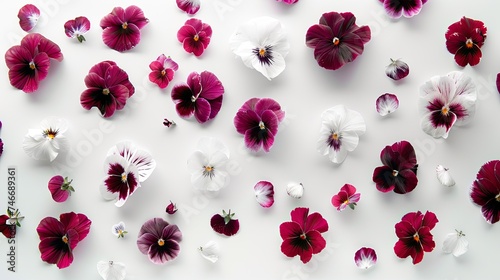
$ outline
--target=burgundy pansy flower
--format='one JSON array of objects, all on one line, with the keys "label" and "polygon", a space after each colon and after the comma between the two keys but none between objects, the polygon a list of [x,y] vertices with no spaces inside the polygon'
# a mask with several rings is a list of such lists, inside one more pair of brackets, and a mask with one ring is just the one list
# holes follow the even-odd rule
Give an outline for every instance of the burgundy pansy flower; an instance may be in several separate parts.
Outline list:
[{"label": "burgundy pansy flower", "polygon": [[221,214],[216,214],[211,218],[210,223],[211,226],[214,231],[220,234],[226,235],[227,236],[231,236],[235,234],[239,231],[239,220],[233,218],[235,214],[236,213],[231,213],[231,209],[230,211],[226,213],[224,209],[221,216]]},{"label": "burgundy pansy flower", "polygon": [[186,118],[191,117],[193,114],[199,123],[204,123],[209,120],[215,118],[220,110],[222,103],[224,91],[224,87],[218,78],[212,73],[208,71],[203,71],[202,73],[192,72],[187,79],[187,84],[179,84],[174,86],[171,93],[172,99],[176,105],[176,110],[179,116]]},{"label": "burgundy pansy flower", "polygon": [[170,204],[167,205],[166,209],[166,213],[170,215],[171,215],[177,212],[178,209],[177,208],[176,204],[175,204],[171,201],[170,200]]},{"label": "burgundy pansy flower", "polygon": [[200,8],[201,4],[201,1],[199,0],[176,0],[176,3],[179,8],[185,12],[190,15],[194,15]]},{"label": "burgundy pansy flower", "polygon": [[166,56],[162,53],[157,59],[149,64],[149,68],[153,71],[149,75],[149,80],[158,85],[162,89],[166,88],[174,76],[174,72],[178,70],[178,64],[169,57]]},{"label": "burgundy pansy flower", "polygon": [[60,214],[60,221],[52,217],[47,217],[41,220],[37,228],[37,232],[40,238],[39,250],[40,250],[42,260],[48,263],[57,265],[60,269],[68,267],[73,261],[73,251],[79,242],[81,242],[88,234],[90,230],[91,222],[86,215],[71,212]]},{"label": "burgundy pansy flower", "polygon": [[420,211],[408,213],[402,217],[402,220],[395,225],[395,233],[399,239],[394,246],[394,251],[397,256],[401,258],[406,258],[411,255],[414,264],[421,262],[424,256],[424,252],[430,252],[434,249],[435,245],[433,238],[433,236],[430,231],[434,228],[438,220],[434,213],[427,211],[424,215]]},{"label": "burgundy pansy flower", "polygon": [[471,19],[466,17],[462,17],[461,20],[450,25],[445,35],[446,41],[446,46],[449,52],[455,55],[455,60],[458,65],[464,67],[468,64],[474,66],[478,64],[482,56],[481,48],[486,38],[487,29],[482,21]]},{"label": "burgundy pansy flower", "polygon": [[182,234],[177,225],[171,224],[161,218],[152,218],[143,224],[139,232],[137,243],[138,248],[142,254],[148,255],[150,261],[156,264],[163,264],[176,258],[180,252],[180,247],[179,243],[182,239]]},{"label": "burgundy pansy flower", "polygon": [[285,114],[278,102],[270,98],[251,98],[243,104],[234,118],[234,124],[238,133],[243,134],[245,138],[245,143],[246,147],[253,151],[257,151],[262,148],[268,153],[274,142],[274,139],[278,131],[278,125],[284,118]]},{"label": "burgundy pansy flower", "polygon": [[394,18],[399,18],[403,16],[407,18],[410,18],[418,14],[421,10],[423,6],[428,0],[378,0],[383,4],[386,11],[389,17]]},{"label": "burgundy pansy flower", "polygon": [[85,38],[86,37],[82,36],[90,30],[90,22],[87,18],[83,16],[79,16],[74,19],[70,20],[67,21],[64,25],[65,32],[66,36],[70,37],[71,38],[77,38],[77,39],[81,44],[84,40],[85,42]]},{"label": "burgundy pansy flower", "polygon": [[102,39],[107,46],[117,51],[121,52],[129,50],[135,47],[140,42],[141,36],[140,30],[147,24],[149,20],[144,15],[143,11],[138,7],[133,4],[125,9],[121,7],[116,7],[100,21],[100,25],[103,30]]},{"label": "burgundy pansy flower", "polygon": [[0,215],[0,232],[7,238],[11,238],[15,237],[16,230],[16,226],[15,224],[11,224],[8,222],[10,218],[9,217],[8,215]]},{"label": "burgundy pansy flower", "polygon": [[26,4],[19,10],[18,15],[20,27],[25,31],[28,32],[32,30],[36,25],[40,16],[40,11],[35,5],[31,4]]},{"label": "burgundy pansy flower", "polygon": [[470,196],[474,204],[481,206],[481,211],[485,220],[492,225],[500,220],[500,160],[493,160],[484,164],[480,169],[476,176],[476,180],[473,183],[470,192]]},{"label": "burgundy pansy flower", "polygon": [[56,175],[51,178],[48,183],[48,187],[51,193],[51,195],[54,201],[59,202],[63,202],[67,200],[67,198],[72,194],[70,193],[75,191],[73,187],[71,185],[72,180],[68,180],[68,177],[65,177],[65,178],[60,175]]},{"label": "burgundy pansy flower", "polygon": [[328,225],[327,220],[322,217],[319,213],[315,212],[309,215],[309,208],[298,207],[291,211],[291,217],[292,221],[285,222],[280,225],[280,234],[283,240],[281,246],[281,250],[286,256],[291,257],[299,255],[302,262],[305,263],[309,262],[314,254],[320,253],[326,246],[326,241],[321,234],[328,230]]},{"label": "burgundy pansy flower", "polygon": [[376,184],[377,189],[382,192],[386,192],[393,191],[399,194],[404,194],[412,191],[416,187],[418,182],[417,175],[417,170],[418,166],[415,151],[412,145],[406,141],[399,141],[390,146],[386,146],[381,152],[380,156],[383,166],[375,168],[372,179]]},{"label": "burgundy pansy flower", "polygon": [[112,116],[116,110],[120,110],[123,109],[128,98],[134,94],[135,89],[129,80],[126,72],[116,65],[116,63],[111,61],[104,61],[95,65],[90,69],[88,74],[85,78],[85,82],[87,89],[80,95],[80,101],[83,108],[89,110],[93,107],[97,107],[103,117],[107,118]]},{"label": "burgundy pansy flower", "polygon": [[318,24],[312,26],[307,30],[306,37],[306,45],[314,50],[314,56],[320,66],[330,70],[335,70],[340,68],[347,63],[355,60],[357,56],[362,55],[364,48],[364,44],[371,40],[371,32],[369,26],[359,26],[355,24],[356,19],[354,15],[349,12],[344,13],[330,12],[322,15]]},{"label": "burgundy pansy flower", "polygon": [[355,210],[354,209],[360,199],[361,194],[360,193],[356,193],[356,188],[353,186],[349,184],[345,184],[340,190],[338,194],[334,195],[331,200],[332,205],[337,208],[338,211],[342,211],[348,207],[348,205],[351,209]]},{"label": "burgundy pansy flower", "polygon": [[200,56],[209,45],[212,34],[212,30],[209,24],[203,23],[200,19],[192,18],[187,20],[177,33],[177,38],[183,45],[184,50],[189,53],[192,53],[196,56]]},{"label": "burgundy pansy flower", "polygon": [[50,59],[54,59],[61,62],[64,58],[58,45],[38,33],[32,33],[27,35],[21,40],[21,44],[9,48],[5,54],[5,58],[6,64],[9,69],[9,78],[11,85],[28,93],[38,90],[39,82],[46,78],[50,65]]}]

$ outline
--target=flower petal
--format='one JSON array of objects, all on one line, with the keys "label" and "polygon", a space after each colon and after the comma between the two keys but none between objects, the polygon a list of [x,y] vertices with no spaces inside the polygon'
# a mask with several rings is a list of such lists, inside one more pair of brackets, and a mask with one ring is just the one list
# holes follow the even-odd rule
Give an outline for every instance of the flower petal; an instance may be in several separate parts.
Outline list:
[{"label": "flower petal", "polygon": [[126,275],[126,267],[124,263],[113,261],[99,261],[96,266],[97,268],[98,273],[102,278],[104,280],[121,280],[125,279]]},{"label": "flower petal", "polygon": [[274,189],[273,184],[267,181],[260,181],[254,186],[255,196],[257,201],[262,207],[267,208],[271,207],[273,205],[274,201]]},{"label": "flower petal", "polygon": [[371,248],[363,247],[356,251],[354,258],[356,264],[358,268],[365,269],[367,269],[371,267],[376,264],[377,260],[377,256],[375,251]]},{"label": "flower petal", "polygon": [[399,106],[399,101],[396,95],[389,93],[385,93],[377,98],[376,103],[376,109],[378,113],[382,116],[385,116],[389,114],[394,112]]}]

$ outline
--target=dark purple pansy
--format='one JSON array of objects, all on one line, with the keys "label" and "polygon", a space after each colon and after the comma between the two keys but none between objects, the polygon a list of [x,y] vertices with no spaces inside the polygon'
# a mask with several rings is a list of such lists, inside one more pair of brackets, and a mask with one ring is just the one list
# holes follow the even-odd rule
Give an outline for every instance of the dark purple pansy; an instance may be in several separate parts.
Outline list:
[{"label": "dark purple pansy", "polygon": [[183,45],[184,50],[189,53],[192,53],[196,56],[200,56],[209,45],[212,34],[212,30],[209,24],[203,23],[200,19],[192,18],[187,20],[177,33],[177,38]]},{"label": "dark purple pansy", "polygon": [[71,192],[75,191],[73,187],[71,185],[72,180],[69,180],[66,176],[65,178],[60,175],[56,175],[51,178],[48,183],[48,188],[54,201],[58,202],[62,202],[66,201],[71,194]]},{"label": "dark purple pansy", "polygon": [[31,4],[26,4],[19,10],[18,15],[20,27],[25,31],[28,32],[32,30],[36,25],[40,16],[40,11],[35,5]]},{"label": "dark purple pansy", "polygon": [[379,0],[383,5],[385,10],[389,17],[397,19],[403,16],[407,18],[410,18],[418,14],[421,10],[423,6],[428,0]]},{"label": "dark purple pansy", "polygon": [[84,40],[85,42],[85,38],[86,37],[82,36],[90,30],[90,22],[87,18],[83,16],[79,16],[74,19],[70,20],[67,21],[64,25],[65,33],[68,37],[73,38],[77,38],[77,39],[81,44]]},{"label": "dark purple pansy", "polygon": [[404,194],[412,191],[416,187],[418,182],[417,175],[417,170],[418,166],[415,151],[412,145],[406,141],[399,141],[390,146],[386,146],[381,152],[380,156],[383,166],[375,168],[372,179],[376,183],[376,187],[379,191],[384,192],[394,191],[395,193]]},{"label": "dark purple pansy", "polygon": [[369,26],[357,26],[355,22],[356,20],[355,16],[349,12],[344,13],[330,12],[322,15],[318,24],[312,26],[307,30],[306,37],[306,45],[314,50],[314,56],[320,66],[330,70],[335,70],[340,68],[347,63],[355,60],[357,56],[362,55],[364,48],[364,44],[371,40],[371,32]]},{"label": "dark purple pansy", "polygon": [[157,59],[149,64],[151,71],[149,75],[149,79],[151,82],[156,84],[162,89],[166,88],[170,82],[173,78],[175,73],[178,69],[178,64],[169,57],[168,57],[163,54],[161,54]]},{"label": "dark purple pansy", "polygon": [[482,55],[481,48],[483,45],[486,38],[487,29],[482,21],[472,19],[466,17],[462,17],[461,20],[450,25],[445,35],[446,41],[446,46],[449,52],[455,55],[455,60],[458,65],[464,67],[468,64],[474,66],[480,62]]},{"label": "dark purple pansy", "polygon": [[179,243],[182,239],[182,234],[177,225],[171,224],[161,218],[152,218],[143,224],[138,234],[137,245],[142,254],[148,255],[149,260],[155,264],[163,264],[176,258],[180,252],[180,247]]},{"label": "dark purple pansy", "polygon": [[231,236],[235,234],[239,231],[239,220],[233,218],[235,214],[236,213],[231,213],[231,209],[230,211],[226,213],[224,209],[221,216],[221,214],[216,214],[211,218],[210,223],[211,226],[214,231],[220,234],[226,235],[227,236]]},{"label": "dark purple pansy", "polygon": [[201,5],[200,0],[176,0],[176,3],[179,8],[185,12],[190,15],[194,15],[200,8]]},{"label": "dark purple pansy", "polygon": [[473,183],[470,192],[470,196],[472,200],[476,205],[481,206],[481,211],[485,220],[492,225],[500,220],[500,160],[493,160],[484,164],[480,169],[476,176],[476,180]]},{"label": "dark purple pansy", "polygon": [[141,9],[135,5],[131,5],[125,9],[121,7],[116,7],[100,21],[100,25],[103,30],[102,38],[105,44],[109,47],[120,52],[126,51],[132,49],[140,42],[141,36],[140,30],[148,23],[148,20]]}]

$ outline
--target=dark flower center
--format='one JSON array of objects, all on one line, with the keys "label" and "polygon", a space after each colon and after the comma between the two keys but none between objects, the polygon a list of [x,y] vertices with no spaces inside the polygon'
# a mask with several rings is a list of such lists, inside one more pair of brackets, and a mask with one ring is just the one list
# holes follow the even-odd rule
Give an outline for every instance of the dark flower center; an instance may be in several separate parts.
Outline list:
[{"label": "dark flower center", "polygon": [[122,25],[122,29],[127,29],[128,27],[128,23],[126,22],[125,21]]},{"label": "dark flower center", "polygon": [[197,33],[193,38],[193,39],[196,43],[199,39],[199,35]]},{"label": "dark flower center", "polygon": [[166,70],[162,70],[161,73],[162,76],[165,76],[166,74]]},{"label": "dark flower center", "polygon": [[331,131],[331,134],[328,141],[327,142],[330,147],[333,147],[334,150],[339,151],[341,146],[341,138],[342,138],[340,133],[338,132]]},{"label": "dark flower center", "polygon": [[35,70],[36,66],[34,62],[30,62],[29,65],[29,66],[31,70]]},{"label": "dark flower center", "polygon": [[158,241],[158,245],[160,246],[164,246],[165,242],[164,240],[160,238]]},{"label": "dark flower center", "polygon": [[332,41],[332,42],[334,45],[335,46],[339,45],[340,41],[340,39],[336,37],[334,37]]},{"label": "dark flower center", "polygon": [[413,239],[417,242],[420,242],[420,239],[418,233],[416,233],[413,235]]},{"label": "dark flower center", "polygon": [[259,127],[261,130],[265,130],[266,128],[266,127],[263,121],[260,121],[259,123]]},{"label": "dark flower center", "polygon": [[255,54],[259,60],[261,64],[270,65],[272,64],[273,60],[272,50],[272,46],[264,46],[266,47],[255,48],[251,51]]},{"label": "dark flower center", "polygon": [[212,166],[206,165],[208,166],[203,166],[204,169],[202,174],[203,174],[204,177],[209,177],[210,179],[213,178],[214,174],[214,167]]},{"label": "dark flower center", "polygon": [[66,245],[67,243],[68,245],[69,239],[65,234],[62,238],[62,240]]},{"label": "dark flower center", "polygon": [[51,128],[44,130],[43,135],[51,140],[55,138],[58,133],[58,130],[54,130]]},{"label": "dark flower center", "polygon": [[108,88],[104,88],[102,91],[103,94],[105,95],[109,95],[110,91]]},{"label": "dark flower center", "polygon": [[472,39],[469,38],[469,40],[468,38],[465,44],[468,49],[472,48],[474,44],[474,41],[473,43]]},{"label": "dark flower center", "polygon": [[303,233],[299,236],[301,240],[305,240],[307,236],[305,235],[307,234]]},{"label": "dark flower center", "polygon": [[121,181],[124,183],[128,182],[127,181],[127,175],[124,171],[121,175]]},{"label": "dark flower center", "polygon": [[399,171],[397,170],[393,170],[392,173],[393,177],[397,177],[399,173]]}]

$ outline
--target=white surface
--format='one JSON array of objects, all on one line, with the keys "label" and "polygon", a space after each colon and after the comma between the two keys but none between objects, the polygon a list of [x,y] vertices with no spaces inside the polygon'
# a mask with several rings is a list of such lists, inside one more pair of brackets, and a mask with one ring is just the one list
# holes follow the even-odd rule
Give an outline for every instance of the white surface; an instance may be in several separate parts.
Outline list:
[{"label": "white surface", "polygon": [[[0,266],[0,279],[100,279],[95,266],[99,260],[114,260],[127,264],[128,279],[332,279],[486,279],[497,275],[496,259],[499,248],[500,225],[487,225],[477,207],[470,202],[468,190],[482,163],[498,158],[500,137],[497,133],[500,105],[493,81],[498,71],[499,21],[493,0],[472,1],[454,0],[429,1],[413,19],[388,20],[378,0],[302,0],[292,7],[270,0],[206,0],[195,17],[213,26],[212,42],[200,59],[185,52],[176,38],[176,32],[189,17],[176,7],[175,1],[84,1],[40,0],[32,2],[44,13],[35,31],[58,43],[65,57],[61,64],[53,61],[48,75],[36,93],[29,95],[10,87],[5,63],[0,69],[0,119],[3,123],[0,135],[6,146],[0,162],[0,209],[6,209],[7,166],[18,167],[18,207],[26,218],[18,232],[17,273],[8,272],[4,260]],[[467,67],[462,70],[473,78],[479,88],[476,117],[467,127],[453,127],[448,140],[435,140],[421,131],[417,104],[419,86],[432,76],[460,69],[446,49],[444,35],[447,27],[464,16],[484,21],[488,31],[481,63],[475,68]],[[230,51],[227,40],[239,23],[264,14],[279,19],[288,30],[291,47],[285,71],[271,82],[259,73],[246,67]],[[371,25],[372,37],[361,57],[337,71],[321,69],[313,58],[313,50],[305,46],[305,31],[318,21],[322,13],[331,11],[352,11],[359,25]],[[102,164],[108,148],[126,138],[152,153],[158,165],[153,174],[121,209],[101,198],[98,189],[104,175]],[[85,87],[83,80],[91,66],[103,60],[113,60],[128,73],[137,91],[124,108],[109,120],[101,118],[96,110],[86,111],[80,106],[79,97]],[[74,263],[63,271],[41,261],[36,228],[41,218],[71,211],[85,213],[92,221],[90,235],[74,249]],[[214,120],[204,125],[177,117],[169,92],[173,85],[184,81],[190,72],[208,70],[218,75],[226,90],[222,109]],[[233,117],[241,105],[251,97],[271,97],[278,101],[288,113],[270,153],[250,154],[245,150],[242,137],[233,127]],[[367,133],[360,137],[360,146],[339,166],[335,166],[316,151],[321,111],[341,103],[361,113],[367,122]],[[216,197],[206,197],[195,192],[190,183],[186,160],[202,136],[218,137],[230,148],[233,167],[230,185]],[[279,224],[290,219],[289,212],[297,206],[310,207],[311,212],[319,212],[328,220],[327,247],[304,266],[298,258],[289,259],[280,252]],[[407,195],[378,192],[371,179],[374,168],[381,165],[379,154],[384,147],[400,140],[409,140],[417,150],[419,186]],[[411,258],[401,260],[392,252],[395,241],[394,225],[409,211],[434,211],[440,221],[432,232],[437,247],[417,265],[411,265]],[[68,134],[75,155],[52,164],[33,161],[22,150],[22,140],[28,129],[37,127],[42,119],[51,115],[65,117],[71,125]],[[100,19],[115,6],[126,7],[131,4],[139,5],[151,22],[142,30],[142,42],[132,51],[119,53],[105,46],[101,39]],[[162,217],[179,226],[183,234],[180,256],[164,266],[155,265],[137,250],[136,239],[140,226],[152,217]],[[19,43],[24,33],[17,24],[17,11],[27,1],[9,1],[2,4],[0,53]],[[180,66],[169,88],[162,90],[148,81],[149,65],[161,53],[171,56]],[[240,233],[228,238],[219,236],[209,226],[211,215],[231,208],[241,222]],[[354,184],[362,194],[357,209],[338,213],[329,200],[346,183]],[[48,179],[59,173],[72,178],[76,192],[63,204],[54,203],[47,188]],[[470,251],[459,258],[441,253],[446,234],[461,229],[470,242]],[[87,16],[92,25],[83,45],[65,36],[63,26],[65,21],[81,15]],[[253,198],[253,185],[261,180],[271,181],[276,188],[275,205],[264,210]],[[386,92],[398,94],[400,108],[385,119],[375,111],[375,98]],[[401,58],[410,65],[410,75],[398,84],[386,77],[384,71],[391,58]],[[379,262],[368,271],[359,270],[354,263],[354,252],[363,246],[375,248]],[[196,249],[211,239],[217,240],[221,248],[220,260],[214,265],[202,258]],[[440,186],[434,170],[439,163],[450,168],[457,184],[450,188]],[[287,196],[285,188],[288,181],[301,181],[306,188],[303,198],[297,201]],[[130,233],[119,241],[111,232],[111,226],[122,220]],[[170,199],[181,209],[173,216],[167,216],[164,211]],[[0,260],[6,259],[7,241],[0,237]],[[175,128],[162,127],[164,117],[177,121]],[[69,167],[61,173],[60,166]]]}]

